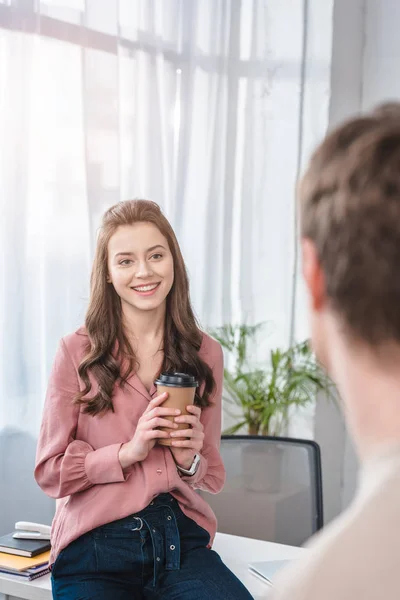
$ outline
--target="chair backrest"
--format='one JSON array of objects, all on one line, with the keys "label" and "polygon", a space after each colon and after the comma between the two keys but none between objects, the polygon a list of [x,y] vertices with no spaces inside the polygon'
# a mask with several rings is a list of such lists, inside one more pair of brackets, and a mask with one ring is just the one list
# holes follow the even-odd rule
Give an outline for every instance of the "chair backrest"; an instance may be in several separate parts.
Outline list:
[{"label": "chair backrest", "polygon": [[291,545],[300,546],[323,525],[322,481],[320,451],[318,444],[313,441],[287,438],[260,436],[222,436],[221,445],[221,453],[226,469],[226,483],[223,490],[217,496],[201,491],[201,495],[210,505],[218,518],[218,531]]}]

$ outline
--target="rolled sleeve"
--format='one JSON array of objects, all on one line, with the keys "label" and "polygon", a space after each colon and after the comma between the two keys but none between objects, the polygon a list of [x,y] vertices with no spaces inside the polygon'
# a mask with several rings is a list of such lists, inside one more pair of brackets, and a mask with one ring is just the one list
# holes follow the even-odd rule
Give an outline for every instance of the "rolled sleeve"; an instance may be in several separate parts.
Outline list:
[{"label": "rolled sleeve", "polygon": [[88,480],[94,485],[97,484],[103,484],[117,482],[122,482],[126,480],[123,470],[119,461],[119,453],[122,443],[119,443],[103,447],[88,453],[85,458],[85,469]]}]

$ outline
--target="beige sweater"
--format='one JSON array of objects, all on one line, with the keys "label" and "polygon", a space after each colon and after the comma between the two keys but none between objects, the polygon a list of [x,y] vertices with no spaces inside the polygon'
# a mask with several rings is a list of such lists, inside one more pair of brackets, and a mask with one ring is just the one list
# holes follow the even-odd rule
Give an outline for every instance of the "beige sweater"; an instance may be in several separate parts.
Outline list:
[{"label": "beige sweater", "polygon": [[385,450],[365,464],[360,474],[360,480],[356,497],[349,509],[334,522],[313,538],[308,545],[309,551],[306,555],[278,577],[273,593],[267,597],[274,600],[400,600],[400,447]]}]

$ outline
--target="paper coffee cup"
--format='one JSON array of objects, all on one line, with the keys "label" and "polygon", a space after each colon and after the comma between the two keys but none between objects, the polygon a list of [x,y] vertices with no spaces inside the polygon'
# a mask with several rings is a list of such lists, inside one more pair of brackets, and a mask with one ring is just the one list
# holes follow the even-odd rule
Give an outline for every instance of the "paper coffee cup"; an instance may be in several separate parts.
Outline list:
[{"label": "paper coffee cup", "polygon": [[[194,377],[190,375],[182,373],[162,373],[155,382],[157,389],[157,395],[167,392],[169,395],[161,406],[181,410],[181,415],[189,414],[185,407],[194,403],[195,394],[198,383]],[[178,427],[177,429],[159,427],[159,429],[169,433],[183,429],[188,429],[190,425],[183,423],[177,423]],[[158,440],[158,444],[170,446],[172,440],[185,440],[185,437],[176,437],[168,439],[164,438]],[[174,421],[175,416],[167,416],[162,418]]]}]

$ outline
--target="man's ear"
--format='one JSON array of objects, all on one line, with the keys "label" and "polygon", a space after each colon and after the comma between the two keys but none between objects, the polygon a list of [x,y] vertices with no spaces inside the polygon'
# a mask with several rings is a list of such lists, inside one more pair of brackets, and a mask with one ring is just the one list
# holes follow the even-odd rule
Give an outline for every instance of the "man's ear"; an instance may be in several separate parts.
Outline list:
[{"label": "man's ear", "polygon": [[325,277],[319,260],[317,251],[314,242],[308,238],[303,238],[301,241],[302,259],[302,271],[303,275],[309,295],[312,309],[316,311],[320,311],[325,306],[326,298]]}]

